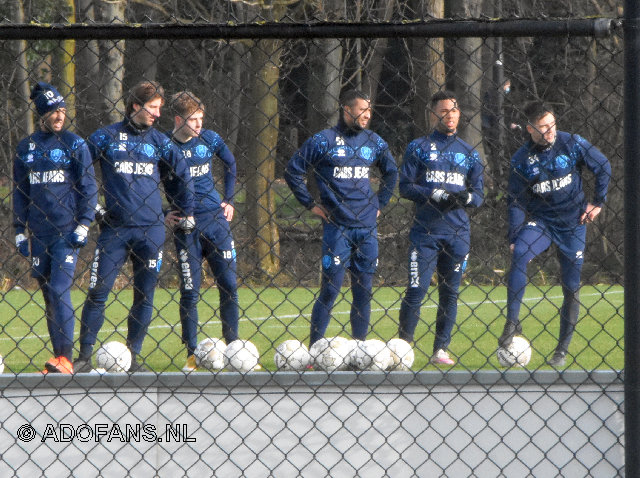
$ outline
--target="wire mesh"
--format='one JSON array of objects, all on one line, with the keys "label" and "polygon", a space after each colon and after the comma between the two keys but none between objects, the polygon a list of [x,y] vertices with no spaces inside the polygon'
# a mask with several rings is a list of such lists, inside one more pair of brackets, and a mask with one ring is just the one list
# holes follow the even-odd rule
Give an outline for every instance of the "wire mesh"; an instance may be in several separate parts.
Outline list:
[{"label": "wire mesh", "polygon": [[[3,379],[7,386],[7,468],[18,477],[24,470],[57,471],[65,463],[60,424],[69,424],[74,448],[85,455],[67,468],[67,473],[109,474],[153,469],[160,475],[201,470],[218,475],[269,476],[321,473],[330,476],[391,476],[410,469],[415,475],[513,476],[520,472],[614,476],[620,471],[621,402],[617,379],[623,366],[623,270],[622,95],[622,44],[616,34],[606,38],[576,37],[453,38],[365,38],[221,40],[6,40],[0,47],[3,128],[0,135],[0,227],[5,244],[0,253]],[[365,352],[354,327],[353,310],[362,307],[360,275],[352,267],[338,291],[324,336],[345,339],[307,365],[307,354],[296,362],[293,376],[279,370],[278,346],[289,339],[310,348],[327,265],[327,224],[296,198],[285,178],[291,159],[317,132],[334,127],[344,115],[341,94],[355,88],[371,98],[371,129],[381,138],[400,169],[411,141],[432,132],[432,95],[445,88],[455,93],[461,114],[457,135],[478,153],[484,180],[482,205],[469,211],[470,235],[450,342],[444,346],[453,364],[433,364],[443,274],[420,278],[429,285],[411,345],[415,357],[406,376],[389,371],[391,355]],[[47,361],[56,356],[57,302],[43,299],[56,269],[44,283],[31,273],[36,265],[15,252],[15,164],[30,157],[16,158],[19,141],[42,128],[42,117],[29,95],[37,80],[55,86],[67,102],[65,130],[85,139],[94,162],[99,204],[109,208],[106,222],[91,222],[87,245],[78,249],[69,301],[76,321],[71,358],[82,356],[79,334],[100,275],[97,264],[116,242],[126,243],[105,300],[104,318],[85,371],[102,367],[94,353],[105,343],[124,342],[151,380],[110,374],[39,377]],[[587,227],[579,297],[579,320],[564,363],[554,367],[547,363],[556,350],[564,297],[561,260],[555,244],[528,264],[526,290],[519,317],[532,354],[525,367],[504,367],[495,351],[505,323],[511,260],[508,207],[512,155],[530,138],[524,108],[530,100],[543,100],[554,108],[558,129],[582,136],[601,151],[611,166],[606,204],[596,221]],[[203,129],[214,131],[203,164],[193,162],[180,140],[153,159],[171,170],[151,190],[136,180],[123,195],[154,211],[159,221],[141,224],[115,218],[114,173],[131,174],[124,165],[133,154],[111,154],[124,140],[110,132],[103,147],[95,131],[125,119],[131,90],[139,81],[157,81],[165,91],[160,117],[154,123],[160,141],[176,139],[174,93],[189,90],[202,101]],[[401,308],[412,279],[411,232],[417,206],[393,185],[393,195],[365,236],[378,246],[366,338],[387,343],[399,334]],[[186,187],[178,181],[182,165],[190,169],[183,179],[212,175],[219,197],[207,214],[209,191],[195,191],[197,264],[203,268],[200,289],[196,285],[197,342],[214,339],[194,350],[194,334],[185,339],[184,315],[189,263],[174,238],[190,236],[162,220]],[[174,450],[164,446],[160,462],[150,461],[134,426],[152,422],[163,437],[164,425],[185,425],[168,433],[190,432],[198,438]],[[22,457],[15,431],[22,422],[37,424],[38,441],[53,433],[38,461]],[[326,205],[327,187],[312,167],[304,175],[316,205]],[[382,161],[375,161],[361,178],[377,193],[386,183]],[[256,345],[257,363],[241,352],[224,355],[225,345],[238,338]],[[132,432],[135,452],[120,440],[103,444],[116,425]],[[133,310],[147,299],[155,288],[148,327]],[[583,166],[586,198],[597,195],[596,178]],[[153,246],[151,257],[128,238],[137,232]],[[69,241],[74,228],[39,233]],[[223,218],[219,202],[233,204],[233,219]],[[36,383],[49,383],[57,393],[35,393]],[[146,282],[135,274],[155,268],[157,277]],[[244,381],[231,372],[235,366],[250,372]],[[446,248],[440,252],[439,266],[453,259]],[[28,224],[32,257],[38,236]],[[47,207],[30,196],[29,208]],[[356,169],[336,171],[351,180]],[[237,277],[224,288],[231,266]],[[237,304],[237,335],[234,330],[233,302]],[[148,205],[161,192],[162,206]],[[609,377],[601,384],[590,382],[596,376]],[[39,210],[46,218],[61,210]],[[85,444],[101,441],[93,453]],[[109,424],[106,432],[95,427],[102,421]],[[229,154],[237,169],[230,175]],[[197,220],[212,216],[212,225]],[[79,177],[95,175],[86,168]],[[205,453],[209,458],[184,457]]]}]

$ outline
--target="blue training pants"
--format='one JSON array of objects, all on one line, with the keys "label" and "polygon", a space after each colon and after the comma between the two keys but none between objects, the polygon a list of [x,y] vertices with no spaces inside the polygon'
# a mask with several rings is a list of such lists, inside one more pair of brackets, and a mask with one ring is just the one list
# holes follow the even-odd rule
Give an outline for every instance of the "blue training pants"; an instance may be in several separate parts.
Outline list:
[{"label": "blue training pants", "polygon": [[97,335],[103,325],[105,304],[117,276],[128,257],[131,259],[133,268],[133,302],[128,318],[127,345],[133,353],[139,354],[152,317],[154,294],[162,261],[163,247],[165,236],[164,224],[143,227],[114,227],[104,226],[99,236],[91,271],[89,291],[82,313],[81,321],[80,340],[81,350],[96,343]]},{"label": "blue training pants", "polygon": [[511,267],[508,278],[507,319],[513,322],[518,322],[520,309],[527,282],[527,266],[529,262],[548,248],[553,242],[557,247],[557,255],[561,269],[561,280],[564,298],[562,307],[560,311],[560,328],[558,350],[567,351],[578,319],[579,311],[579,294],[581,270],[583,265],[586,236],[586,225],[579,225],[572,229],[561,229],[549,227],[541,222],[532,221],[526,224],[520,231],[515,241]]},{"label": "blue training pants", "polygon": [[350,317],[353,339],[365,340],[369,329],[373,275],[377,266],[378,254],[377,228],[350,228],[329,223],[325,223],[323,229],[322,260],[322,278],[320,292],[312,310],[310,340],[311,345],[324,336],[329,323],[331,310],[340,291],[344,278],[345,270],[349,268],[351,279],[352,301]]},{"label": "blue training pants", "polygon": [[72,305],[70,291],[73,284],[74,276],[77,260],[77,250],[72,247],[65,238],[58,235],[53,236],[35,237],[31,238],[32,267],[32,276],[36,278],[43,294],[45,306],[45,315],[55,357],[64,356],[72,361],[73,341],[75,318],[74,309]]},{"label": "blue training pants", "polygon": [[236,252],[229,224],[221,212],[196,215],[196,229],[188,235],[179,230],[175,232],[175,243],[179,262],[181,283],[180,316],[182,327],[182,340],[186,345],[189,356],[193,353],[197,345],[198,321],[198,312],[197,307],[200,293],[202,274],[202,261],[206,259],[216,280],[219,293],[220,315],[224,340],[228,344],[238,338],[239,304],[238,306]]},{"label": "blue training pants", "polygon": [[436,234],[416,230],[412,230],[410,234],[409,263],[409,284],[402,302],[399,317],[399,337],[409,342],[413,342],[415,330],[420,319],[420,311],[423,300],[428,290],[433,272],[437,270],[438,280],[439,301],[436,316],[435,338],[433,348],[434,352],[440,349],[446,350],[451,340],[451,333],[456,321],[458,292],[462,276],[466,267],[470,244],[470,237],[468,231],[458,233]]}]

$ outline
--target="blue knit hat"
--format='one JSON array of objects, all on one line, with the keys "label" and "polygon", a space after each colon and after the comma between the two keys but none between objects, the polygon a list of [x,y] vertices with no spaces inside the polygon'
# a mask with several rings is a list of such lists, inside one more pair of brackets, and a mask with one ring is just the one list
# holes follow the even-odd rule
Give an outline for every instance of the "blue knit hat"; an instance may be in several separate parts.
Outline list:
[{"label": "blue knit hat", "polygon": [[34,102],[37,111],[40,116],[42,116],[50,112],[66,106],[64,99],[55,87],[45,82],[38,82],[34,87],[31,93],[30,97]]}]

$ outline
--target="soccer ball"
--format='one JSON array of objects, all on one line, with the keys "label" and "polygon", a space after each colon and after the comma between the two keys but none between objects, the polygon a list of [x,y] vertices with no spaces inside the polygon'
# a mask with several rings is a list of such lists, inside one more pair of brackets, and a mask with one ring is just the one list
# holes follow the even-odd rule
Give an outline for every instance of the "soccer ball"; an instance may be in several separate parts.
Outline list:
[{"label": "soccer ball", "polygon": [[236,340],[227,345],[224,352],[224,362],[227,369],[244,373],[254,370],[258,364],[259,356],[259,352],[254,344],[247,340]]},{"label": "soccer ball", "polygon": [[208,370],[215,371],[222,370],[225,366],[224,352],[226,347],[225,343],[222,340],[214,338],[206,338],[199,343],[194,351],[194,354],[197,366]]},{"label": "soccer ball", "polygon": [[349,364],[349,340],[342,337],[334,337],[332,338],[322,338],[315,342],[309,350],[312,360],[313,365],[319,369],[330,372],[338,370],[344,370]]},{"label": "soccer ball", "polygon": [[499,347],[496,353],[500,365],[504,367],[518,366],[523,367],[527,365],[531,358],[532,351],[529,343],[526,338],[519,336],[515,336],[510,344],[507,348]]},{"label": "soccer ball", "polygon": [[286,340],[277,346],[274,358],[275,364],[279,370],[296,371],[304,371],[311,361],[311,357],[307,348],[304,344],[297,340],[292,339],[290,340]]},{"label": "soccer ball", "polygon": [[131,352],[125,344],[115,341],[103,343],[96,353],[96,363],[98,368],[103,368],[107,372],[126,372],[130,368],[132,359]]},{"label": "soccer ball", "polygon": [[398,338],[394,338],[388,341],[387,346],[389,348],[391,356],[391,364],[389,368],[392,370],[406,371],[410,370],[415,358],[414,352],[412,346],[405,340]]},{"label": "soccer ball", "polygon": [[352,364],[359,370],[363,370],[384,371],[391,365],[392,361],[391,352],[383,341],[376,339],[371,339],[363,341],[359,341],[352,353]]}]

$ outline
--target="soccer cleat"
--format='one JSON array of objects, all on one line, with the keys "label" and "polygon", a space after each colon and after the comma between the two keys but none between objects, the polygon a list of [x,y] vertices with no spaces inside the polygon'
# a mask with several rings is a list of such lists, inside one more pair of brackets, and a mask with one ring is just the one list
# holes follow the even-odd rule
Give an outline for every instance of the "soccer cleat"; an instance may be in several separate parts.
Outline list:
[{"label": "soccer cleat", "polygon": [[52,373],[73,374],[74,372],[73,364],[64,356],[60,356],[58,357],[54,357],[48,360],[45,365],[45,369],[48,373]]},{"label": "soccer cleat", "polygon": [[430,363],[436,365],[454,365],[455,362],[444,349],[438,349],[433,355],[430,360]]},{"label": "soccer cleat", "polygon": [[510,345],[515,335],[522,334],[522,327],[520,322],[515,322],[507,320],[504,327],[502,334],[498,339],[498,343],[499,347],[506,348]]},{"label": "soccer cleat", "polygon": [[547,364],[553,367],[561,367],[565,366],[566,360],[566,352],[560,351],[555,351],[552,357],[552,358],[547,361]]},{"label": "soccer cleat", "polygon": [[188,356],[188,357],[185,364],[182,369],[182,372],[187,373],[189,373],[197,371],[197,367],[195,357],[196,356],[192,354]]},{"label": "soccer cleat", "polygon": [[93,368],[90,359],[81,359],[79,358],[74,361],[73,366],[73,373],[89,373],[91,372]]},{"label": "soccer cleat", "polygon": [[128,373],[141,373],[150,372],[150,370],[145,367],[145,366],[136,360],[138,359],[134,357],[129,368]]}]

